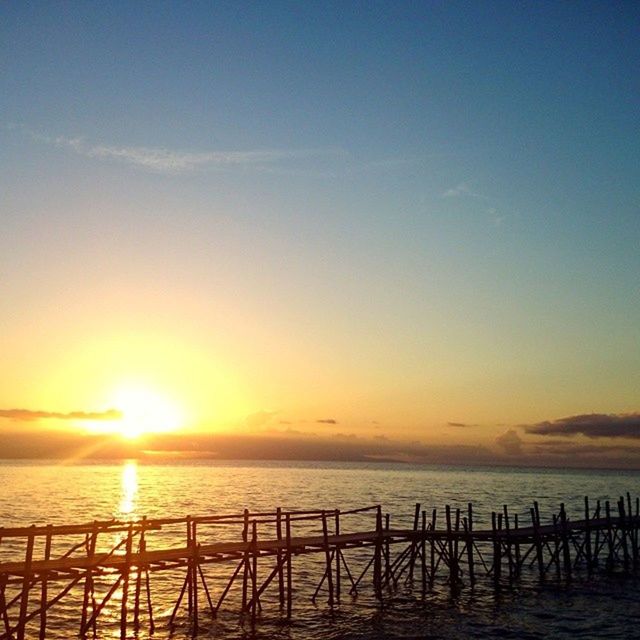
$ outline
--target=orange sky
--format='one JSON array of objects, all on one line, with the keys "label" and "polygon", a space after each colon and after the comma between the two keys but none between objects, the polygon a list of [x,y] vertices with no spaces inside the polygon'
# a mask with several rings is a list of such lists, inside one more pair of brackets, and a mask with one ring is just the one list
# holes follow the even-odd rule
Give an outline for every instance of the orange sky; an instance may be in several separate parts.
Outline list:
[{"label": "orange sky", "polygon": [[[640,438],[640,295],[639,149],[637,123],[637,37],[628,7],[600,4],[585,12],[569,3],[541,12],[537,7],[387,3],[376,8],[344,4],[337,13],[316,3],[236,8],[225,3],[161,11],[137,2],[110,8],[96,2],[72,12],[5,2],[0,28],[6,59],[0,85],[0,417],[4,447],[19,433],[63,432],[133,436],[148,432],[189,435],[336,439],[336,448],[351,455],[405,455],[414,447],[439,447],[437,460],[626,464]],[[121,410],[122,420],[88,420],[62,414],[103,412]],[[348,449],[354,437],[358,443],[392,442],[383,448]],[[27,422],[11,410],[36,411]]]}]

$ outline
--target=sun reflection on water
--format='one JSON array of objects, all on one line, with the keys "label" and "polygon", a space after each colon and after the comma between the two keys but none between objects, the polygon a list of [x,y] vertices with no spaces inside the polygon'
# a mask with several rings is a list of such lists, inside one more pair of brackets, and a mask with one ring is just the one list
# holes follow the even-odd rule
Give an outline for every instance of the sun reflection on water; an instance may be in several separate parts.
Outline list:
[{"label": "sun reflection on water", "polygon": [[130,519],[136,518],[136,508],[138,488],[138,472],[136,460],[130,460],[123,465],[121,479],[121,497],[119,507],[119,512],[120,516]]}]

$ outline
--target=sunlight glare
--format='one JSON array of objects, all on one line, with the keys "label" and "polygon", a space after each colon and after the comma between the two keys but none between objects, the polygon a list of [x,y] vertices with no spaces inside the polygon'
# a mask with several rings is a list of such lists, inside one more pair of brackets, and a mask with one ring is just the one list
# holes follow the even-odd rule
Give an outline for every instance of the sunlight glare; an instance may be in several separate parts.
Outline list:
[{"label": "sunlight glare", "polygon": [[113,403],[122,413],[122,419],[113,424],[124,438],[131,439],[136,438],[144,434],[167,432],[178,430],[183,424],[184,420],[183,415],[177,406],[164,396],[148,389],[142,388],[126,387],[115,395]]}]

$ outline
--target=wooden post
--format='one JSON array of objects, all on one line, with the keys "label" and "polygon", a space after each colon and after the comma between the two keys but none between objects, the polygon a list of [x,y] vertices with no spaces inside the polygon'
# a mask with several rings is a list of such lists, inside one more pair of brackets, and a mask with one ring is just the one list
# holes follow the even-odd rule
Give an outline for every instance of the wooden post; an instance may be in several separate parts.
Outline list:
[{"label": "wooden post", "polygon": [[542,553],[542,554],[544,558],[544,553],[542,536],[540,533],[541,521],[539,507],[539,503],[536,501],[534,501],[534,505],[535,515],[536,520],[539,534],[540,534],[540,546]]},{"label": "wooden post", "polygon": [[[89,604],[89,600],[92,596],[94,590],[93,579],[93,568],[90,566],[86,571],[84,589],[83,603],[82,607],[80,633],[83,638],[86,634],[86,626]],[[95,553],[95,549],[97,541],[98,531],[97,525],[94,520],[92,533],[86,548],[87,555],[92,565]],[[94,612],[92,606],[92,615]],[[94,603],[92,598],[92,605]]]},{"label": "wooden post", "polygon": [[538,567],[540,580],[543,580],[545,575],[545,569],[543,555],[542,544],[539,529],[539,523],[536,517],[536,512],[535,507],[530,508],[530,512],[532,523],[534,542],[536,550],[536,556]]},{"label": "wooden post", "polygon": [[[27,545],[25,557],[24,574],[22,585],[22,592],[20,604],[19,620],[17,630],[17,640],[24,640],[25,636],[26,618],[27,618],[29,594],[32,574],[31,569],[33,557],[34,542],[35,534],[29,533],[27,540]],[[32,529],[35,528],[32,524]]]},{"label": "wooden post", "polygon": [[[140,564],[140,560],[138,560],[136,568],[136,579],[134,601],[134,630],[136,634],[139,629],[140,599],[142,580],[142,572]],[[145,526],[146,516],[144,516],[142,522],[140,529],[139,554],[144,552],[145,544]]]},{"label": "wooden post", "polygon": [[390,544],[390,538],[389,534],[390,528],[390,514],[386,512],[385,517],[385,543],[384,547],[385,563],[384,581],[385,585],[389,585],[391,574],[391,567]]},{"label": "wooden post", "polygon": [[[342,552],[338,541],[336,539],[335,549],[335,588],[336,600],[338,604],[340,603],[341,593],[341,565],[340,561]],[[334,522],[335,526],[335,532],[336,538],[340,535],[340,511],[336,509]]]},{"label": "wooden post", "polygon": [[447,534],[447,542],[449,573],[449,583],[452,588],[455,586],[456,578],[456,570],[454,556],[454,551],[452,529],[451,514],[450,505],[445,505],[445,518]]},{"label": "wooden post", "polygon": [[11,640],[12,637],[11,632],[11,628],[8,616],[7,608],[7,604],[5,595],[5,591],[8,577],[6,573],[2,573],[0,576],[0,605],[5,632],[5,636]]},{"label": "wooden post", "polygon": [[[600,540],[601,530],[600,526],[597,526],[595,531],[594,554],[593,559],[594,561],[594,565],[597,565],[599,560],[600,546]],[[600,517],[601,511],[601,503],[599,498],[596,503],[596,510],[595,508],[593,519],[597,521]]]},{"label": "wooden post", "polygon": [[422,587],[422,597],[424,598],[427,594],[427,541],[425,536],[425,532],[427,529],[427,512],[422,510],[422,534],[420,537],[420,583]]},{"label": "wooden post", "polygon": [[432,589],[434,584],[436,567],[436,547],[435,549],[436,541],[435,533],[436,525],[437,514],[437,510],[435,507],[432,511],[431,531],[430,544],[430,567],[429,584],[429,588]]},{"label": "wooden post", "polygon": [[635,508],[635,542],[634,547],[637,555],[640,551],[639,542],[640,544],[640,530],[639,532],[640,526],[640,497],[636,497]]},{"label": "wooden post", "polygon": [[291,537],[291,527],[290,514],[287,512],[285,519],[286,552],[286,572],[287,594],[287,619],[291,619],[292,607],[292,560]]},{"label": "wooden post", "polygon": [[282,558],[283,556],[281,548],[282,534],[282,512],[281,507],[277,507],[276,514],[276,532],[278,543],[278,548],[276,556],[278,571],[278,587],[280,608],[284,610],[285,604],[284,577]]},{"label": "wooden post", "polygon": [[197,522],[192,520],[191,523],[191,537],[190,541],[191,545],[191,585],[193,594],[192,595],[192,632],[194,636],[198,633],[199,615],[198,591],[199,549],[197,539]]},{"label": "wooden post", "polygon": [[522,563],[521,558],[521,549],[519,533],[519,516],[515,512],[514,517],[515,544],[514,546],[515,552],[515,564],[516,576],[519,576],[521,572],[521,567]]},{"label": "wooden post", "polygon": [[468,506],[466,523],[467,539],[466,543],[467,551],[467,557],[470,585],[475,585],[475,573],[473,551],[473,510],[472,503],[469,501]]},{"label": "wooden post", "polygon": [[631,497],[629,492],[626,493],[627,501],[627,514],[629,534],[631,549],[633,568],[635,572],[638,568],[638,559],[637,536],[637,522],[634,521]]},{"label": "wooden post", "polygon": [[628,503],[628,509],[629,517],[632,521],[632,548],[633,566],[634,572],[638,570],[639,560],[638,533],[639,523],[640,517],[638,511],[638,507],[640,507],[640,500],[636,501],[637,508],[635,517],[634,518],[631,503],[631,497],[629,493],[627,493]]},{"label": "wooden post", "polygon": [[510,525],[508,511],[508,506],[504,503],[503,508],[505,531],[505,537],[506,541],[505,545],[509,571],[509,582],[512,583],[514,577],[513,562],[511,542],[511,538]]},{"label": "wooden post", "polygon": [[382,517],[381,506],[378,504],[376,514],[376,535],[374,551],[374,586],[376,597],[380,600],[382,600],[382,586],[381,582],[382,566],[382,546],[383,536]]},{"label": "wooden post", "polygon": [[[39,636],[40,640],[45,640],[46,636],[47,613],[48,595],[48,573],[44,572],[42,576],[40,615],[40,627]],[[44,560],[48,561],[50,557],[52,540],[51,525],[48,525],[45,541]]]},{"label": "wooden post", "polygon": [[591,528],[590,517],[589,498],[585,494],[584,499],[584,510],[585,530],[584,534],[585,540],[585,553],[588,575],[591,576],[593,567],[591,539]]},{"label": "wooden post", "polygon": [[554,546],[552,562],[553,560],[555,563],[556,571],[556,575],[559,580],[561,576],[560,553],[560,542],[558,532],[558,516],[554,513],[552,516]]},{"label": "wooden post", "polygon": [[150,580],[149,571],[147,567],[145,570],[145,580],[146,588],[147,604],[149,620],[149,631],[150,635],[153,635],[155,631],[155,625],[153,616],[152,601],[150,585]]},{"label": "wooden post", "polygon": [[191,538],[192,534],[191,521],[191,517],[189,514],[186,519],[186,548],[190,550],[189,556],[187,562],[187,585],[188,607],[188,615],[191,620],[193,613],[193,559],[191,547]]},{"label": "wooden post", "polygon": [[454,550],[453,556],[455,571],[455,584],[459,585],[460,581],[460,577],[461,573],[459,567],[459,535],[461,523],[461,512],[459,508],[456,508],[455,521],[455,531],[453,548]]},{"label": "wooden post", "polygon": [[257,579],[258,548],[257,544],[258,540],[257,535],[257,524],[255,520],[252,523],[252,543],[251,547],[252,553],[252,598],[251,619],[252,625],[255,625],[258,607],[258,592]]},{"label": "wooden post", "polygon": [[243,563],[243,572],[242,595],[242,613],[246,612],[248,596],[248,583],[249,561],[248,529],[249,525],[249,511],[245,507],[244,512],[244,522],[243,526],[242,539],[245,544],[244,558]]},{"label": "wooden post", "polygon": [[421,507],[420,503],[416,503],[414,511],[413,528],[413,532],[410,561],[409,572],[409,581],[413,581],[414,574],[415,562],[418,546],[417,536],[419,523],[420,511]]},{"label": "wooden post", "polygon": [[127,531],[127,536],[125,558],[125,564],[123,576],[121,608],[120,617],[120,636],[122,640],[125,640],[127,636],[127,625],[128,611],[127,607],[129,582],[131,567],[131,562],[133,535],[132,525],[130,524]]},{"label": "wooden post", "polygon": [[620,533],[623,553],[624,573],[629,574],[630,562],[627,540],[627,534],[628,528],[626,522],[626,517],[624,504],[624,500],[621,496],[618,503],[619,519],[618,529]]},{"label": "wooden post", "polygon": [[614,535],[613,527],[611,519],[610,504],[608,500],[605,503],[605,514],[607,526],[608,546],[607,571],[612,571],[614,566],[615,560],[615,547],[613,535]]},{"label": "wooden post", "polygon": [[501,556],[500,543],[498,539],[498,533],[497,516],[495,510],[492,514],[492,529],[493,551],[493,575],[495,588],[498,589],[500,585],[501,569]]},{"label": "wooden post", "polygon": [[332,609],[334,605],[333,573],[332,561],[328,535],[328,528],[326,512],[323,509],[322,514],[322,527],[323,545],[325,557],[326,574],[328,587],[328,604]]},{"label": "wooden post", "polygon": [[561,537],[563,553],[563,561],[566,580],[570,581],[572,576],[572,571],[570,551],[570,546],[569,548],[570,540],[568,530],[568,523],[564,503],[561,503],[560,508],[560,517]]}]

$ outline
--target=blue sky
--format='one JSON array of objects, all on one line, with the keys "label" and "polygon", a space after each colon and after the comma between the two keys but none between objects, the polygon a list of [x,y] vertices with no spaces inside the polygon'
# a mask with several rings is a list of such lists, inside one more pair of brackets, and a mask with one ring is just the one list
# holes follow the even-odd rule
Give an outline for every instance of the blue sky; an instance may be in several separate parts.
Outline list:
[{"label": "blue sky", "polygon": [[[88,3],[4,4],[1,13],[0,157],[3,229],[0,241],[5,351],[16,364],[1,401],[8,406],[51,402],[56,386],[32,380],[33,369],[57,379],[90,341],[154,332],[220,363],[221,375],[239,388],[237,401],[217,418],[196,399],[203,420],[231,421],[234,415],[263,410],[303,416],[339,414],[357,434],[379,418],[393,434],[455,438],[440,430],[447,420],[484,423],[491,435],[506,426],[589,412],[619,414],[637,411],[640,356],[639,57],[640,12],[636,3],[546,2]],[[85,389],[76,400],[64,395],[63,407],[33,407],[74,412],[102,396]]]}]

